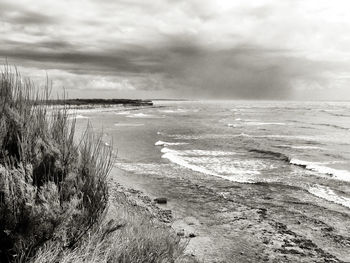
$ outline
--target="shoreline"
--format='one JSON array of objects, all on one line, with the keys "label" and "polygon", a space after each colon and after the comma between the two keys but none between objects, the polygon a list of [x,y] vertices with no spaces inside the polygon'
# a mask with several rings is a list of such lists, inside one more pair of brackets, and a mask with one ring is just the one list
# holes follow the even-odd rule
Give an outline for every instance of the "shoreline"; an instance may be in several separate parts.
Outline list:
[{"label": "shoreline", "polygon": [[[169,209],[164,209],[163,205],[158,205],[148,194],[143,191],[131,188],[122,183],[118,179],[118,175],[112,172],[109,177],[109,196],[108,207],[105,216],[101,219],[105,222],[114,222],[117,220],[122,222],[125,215],[130,215],[133,217],[140,217],[142,222],[151,226],[151,231],[157,234],[160,228],[168,232],[170,236],[173,235],[180,239],[180,243],[186,251],[184,252],[180,252],[177,259],[173,262],[180,263],[198,263],[197,259],[194,254],[189,253],[186,249],[186,247],[191,238],[189,235],[180,235],[178,231],[173,227],[174,217],[172,213],[173,211]],[[130,221],[125,224],[129,224],[133,228],[138,228],[138,225],[133,225]]]},{"label": "shoreline", "polygon": [[[349,214],[334,212],[334,223],[325,221],[321,216],[323,209],[319,207],[313,207],[310,203],[302,201],[305,192],[298,198],[292,197],[285,186],[279,185],[272,186],[261,184],[243,184],[228,182],[220,178],[212,178],[203,175],[196,178],[171,178],[166,175],[162,178],[149,176],[146,178],[122,171],[116,178],[124,187],[132,187],[137,195],[148,196],[149,201],[156,197],[166,197],[169,201],[167,205],[155,205],[166,211],[171,210],[172,217],[171,227],[186,238],[193,232],[194,237],[190,239],[185,253],[202,262],[322,262],[341,262],[349,260],[342,247],[350,242],[346,236],[346,232],[339,232],[339,227],[343,219],[348,218]],[[272,200],[270,197],[272,193],[285,192],[278,197],[284,200]],[[285,208],[280,206],[282,201],[290,203],[290,207]],[[313,217],[305,213],[306,209],[312,210]],[[168,187],[177,184],[174,190]],[[154,206],[152,200],[148,205]]]},{"label": "shoreline", "polygon": [[101,99],[97,98],[91,99],[80,99],[76,98],[78,99],[61,99],[51,100],[39,101],[35,103],[49,105],[81,106],[89,106],[93,107],[97,105],[101,106],[112,105],[116,105],[133,106],[137,107],[142,106],[153,106],[153,104],[152,100],[134,99]]}]

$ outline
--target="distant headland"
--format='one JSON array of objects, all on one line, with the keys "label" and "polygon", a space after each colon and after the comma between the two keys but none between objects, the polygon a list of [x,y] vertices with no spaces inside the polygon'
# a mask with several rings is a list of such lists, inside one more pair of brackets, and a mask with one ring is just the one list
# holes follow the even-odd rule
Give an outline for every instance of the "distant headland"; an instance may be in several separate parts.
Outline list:
[{"label": "distant headland", "polygon": [[54,105],[66,105],[79,106],[100,105],[117,105],[138,106],[153,106],[153,102],[151,100],[131,99],[100,99],[94,98],[96,99],[68,99],[46,100],[42,102],[43,104]]}]

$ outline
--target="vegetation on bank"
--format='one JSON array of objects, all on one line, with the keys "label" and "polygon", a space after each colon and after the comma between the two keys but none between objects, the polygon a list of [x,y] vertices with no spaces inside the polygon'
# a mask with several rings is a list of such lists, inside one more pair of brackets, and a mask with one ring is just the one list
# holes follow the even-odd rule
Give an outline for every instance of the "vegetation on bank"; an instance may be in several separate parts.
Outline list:
[{"label": "vegetation on bank", "polygon": [[0,262],[152,262],[179,262],[184,247],[176,235],[146,212],[138,209],[136,205],[129,202],[123,192],[115,191],[112,199],[109,193],[108,176],[112,166],[112,150],[103,143],[100,137],[96,137],[88,129],[80,140],[75,139],[75,121],[69,115],[66,107],[47,107],[48,103],[41,103],[48,100],[48,86],[42,94],[37,91],[29,80],[23,80],[18,72],[6,67],[1,73],[0,80]]},{"label": "vegetation on bank", "polygon": [[38,103],[53,105],[66,105],[79,106],[100,105],[115,105],[136,106],[152,106],[153,104],[154,103],[150,100],[132,99],[68,99],[64,100],[45,100]]},{"label": "vegetation on bank", "polygon": [[99,139],[95,139],[91,133],[87,132],[78,145],[74,142],[75,120],[71,121],[65,109],[50,109],[45,106],[34,106],[36,101],[46,99],[38,94],[29,80],[23,80],[18,73],[7,68],[1,73],[0,92],[0,237],[0,262],[22,261],[27,257],[32,256],[38,248],[48,240],[54,239],[63,247],[73,247],[79,240],[82,235],[88,231],[103,211],[107,201],[108,193],[106,178],[112,164],[111,150],[103,145]]}]

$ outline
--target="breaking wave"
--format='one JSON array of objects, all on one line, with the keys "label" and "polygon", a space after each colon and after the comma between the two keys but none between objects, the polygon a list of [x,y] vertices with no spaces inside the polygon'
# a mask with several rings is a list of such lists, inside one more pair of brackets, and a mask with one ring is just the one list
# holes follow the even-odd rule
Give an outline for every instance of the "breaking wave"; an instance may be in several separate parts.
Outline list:
[{"label": "breaking wave", "polygon": [[334,203],[339,204],[348,208],[350,208],[350,198],[342,196],[339,195],[335,193],[336,192],[328,187],[319,185],[314,185],[308,189],[309,192],[314,195],[321,198]]},{"label": "breaking wave", "polygon": [[320,174],[327,175],[334,179],[343,181],[347,181],[350,182],[350,171],[344,170],[340,170],[321,165],[319,163],[311,162],[295,159],[291,159],[289,163],[303,168],[312,171],[314,171]]},{"label": "breaking wave", "polygon": [[266,158],[276,160],[284,161],[296,166],[315,172],[320,175],[324,175],[330,178],[337,180],[350,182],[350,171],[331,168],[323,165],[327,163],[321,163],[305,161],[293,158],[290,157],[283,153],[268,150],[254,149],[250,149],[249,152],[256,153],[260,154],[259,158]]},{"label": "breaking wave", "polygon": [[180,145],[185,145],[189,143],[181,142],[171,142],[157,141],[155,144],[155,146],[165,146]]},{"label": "breaking wave", "polygon": [[78,115],[71,114],[73,115],[69,116],[69,119],[88,119],[89,117],[83,115],[77,114]]},{"label": "breaking wave", "polygon": [[204,174],[223,178],[232,181],[243,183],[255,183],[255,177],[261,173],[257,169],[264,165],[260,162],[256,163],[256,161],[233,161],[232,158],[228,158],[227,156],[234,155],[234,152],[215,151],[197,150],[187,150],[181,151],[173,150],[165,147],[160,151],[163,153],[162,158],[167,159],[171,162],[187,169]]},{"label": "breaking wave", "polygon": [[145,124],[141,123],[115,123],[114,126],[119,127],[135,127],[142,126]]},{"label": "breaking wave", "polygon": [[275,145],[275,147],[284,148],[299,149],[322,149],[321,147],[308,145]]},{"label": "breaking wave", "polygon": [[134,113],[136,114],[132,114],[125,116],[128,118],[165,118],[162,116],[158,116],[149,114],[141,113]]},{"label": "breaking wave", "polygon": [[315,125],[329,127],[342,130],[348,130],[349,132],[350,128],[345,127],[333,124],[321,123],[317,123],[313,125]]},{"label": "breaking wave", "polygon": [[251,149],[248,151],[255,153],[257,153],[261,155],[260,158],[263,157],[271,159],[279,160],[284,161],[289,161],[289,157],[286,155],[282,153],[278,152],[276,152],[268,150],[255,149]]}]

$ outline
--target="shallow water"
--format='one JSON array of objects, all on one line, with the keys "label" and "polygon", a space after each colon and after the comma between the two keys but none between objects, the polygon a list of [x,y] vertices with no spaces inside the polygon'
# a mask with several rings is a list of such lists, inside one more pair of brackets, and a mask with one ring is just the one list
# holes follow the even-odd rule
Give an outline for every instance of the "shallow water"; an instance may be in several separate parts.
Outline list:
[{"label": "shallow water", "polygon": [[[225,262],[293,261],[318,262],[334,255],[335,261],[349,261],[350,237],[349,227],[350,201],[350,103],[330,102],[259,102],[255,101],[195,102],[167,102],[161,101],[151,108],[131,109],[118,108],[106,111],[91,110],[79,114],[78,125],[84,125],[89,119],[97,129],[103,128],[106,139],[111,137],[118,156],[116,168],[124,172],[117,172],[120,181],[154,196],[164,195],[171,200],[167,207],[172,209],[180,226],[186,225],[186,218],[194,218],[200,223],[191,225],[200,235],[192,240],[189,247],[196,255],[201,254],[206,262],[220,261]],[[313,245],[306,249],[305,240],[311,240]],[[291,242],[285,245],[284,240],[300,240]],[[244,243],[243,247],[237,245],[237,241]],[[240,253],[246,249],[255,252]],[[288,245],[295,248],[288,250]]]}]

